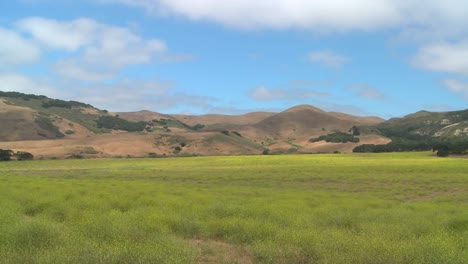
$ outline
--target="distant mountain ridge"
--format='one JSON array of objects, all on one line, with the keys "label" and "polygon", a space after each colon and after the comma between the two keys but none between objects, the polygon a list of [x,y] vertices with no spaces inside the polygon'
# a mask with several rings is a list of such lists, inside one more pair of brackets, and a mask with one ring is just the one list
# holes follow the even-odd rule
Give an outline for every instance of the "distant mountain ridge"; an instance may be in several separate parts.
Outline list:
[{"label": "distant mountain ridge", "polygon": [[[364,117],[354,116],[346,113],[330,112],[308,105],[299,105],[278,113],[270,112],[255,112],[238,115],[207,114],[198,116],[190,115],[171,115],[147,111],[110,113],[85,103],[55,99],[42,96],[0,91],[0,148],[32,152],[37,157],[67,157],[79,155],[89,157],[136,156],[209,155],[260,154],[264,152],[279,153],[348,152],[360,144],[386,144],[393,138],[398,136],[411,137],[415,136],[436,137],[463,137],[468,135],[468,110],[440,113],[423,111],[397,119],[385,120],[378,117]],[[336,133],[353,133],[360,130],[359,142],[333,143],[323,141],[313,142],[309,139]]]}]

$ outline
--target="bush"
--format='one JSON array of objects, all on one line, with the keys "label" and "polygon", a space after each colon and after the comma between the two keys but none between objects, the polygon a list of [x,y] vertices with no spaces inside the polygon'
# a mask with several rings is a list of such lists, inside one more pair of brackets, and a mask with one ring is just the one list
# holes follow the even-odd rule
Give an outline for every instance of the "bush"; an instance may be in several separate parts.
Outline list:
[{"label": "bush", "polygon": [[195,130],[195,131],[203,129],[203,128],[206,126],[201,124],[197,124],[194,126],[190,127],[191,130]]},{"label": "bush", "polygon": [[132,122],[125,119],[119,118],[118,115],[116,116],[102,116],[98,118],[97,123],[97,127],[100,128],[104,128],[118,130],[124,130],[130,132],[142,131],[146,128],[147,124],[147,122],[139,121],[141,122]]},{"label": "bush", "polygon": [[83,159],[84,158],[83,155],[79,154],[72,154],[72,155],[68,157],[71,159]]},{"label": "bush", "polygon": [[442,150],[438,150],[436,155],[439,157],[446,157],[450,155],[450,151],[447,149],[440,149]]},{"label": "bush", "polygon": [[75,134],[75,131],[73,130],[67,130],[66,129],[65,134],[70,135]]},{"label": "bush", "polygon": [[324,141],[331,143],[345,143],[350,142],[357,143],[360,141],[359,138],[353,136],[353,135],[345,133],[340,132],[337,132],[333,133],[308,140],[311,142],[315,142]]},{"label": "bush", "polygon": [[35,119],[35,123],[39,125],[39,127],[54,134],[54,137],[58,138],[62,138],[65,136],[64,134],[60,132],[59,128],[53,124],[51,120],[48,117],[40,116]]},{"label": "bush", "polygon": [[158,157],[157,153],[153,152],[149,152],[151,153],[148,153],[148,157],[153,158],[157,158]]},{"label": "bush", "polygon": [[174,152],[172,153],[176,154],[180,153],[182,150],[183,149],[179,146],[177,146],[174,148]]},{"label": "bush", "polygon": [[58,99],[50,99],[52,100],[43,101],[42,103],[42,107],[45,108],[55,107],[71,109],[73,106],[80,107],[93,107],[90,105],[75,101],[66,101]]},{"label": "bush", "polygon": [[354,126],[350,129],[350,133],[351,132],[353,136],[359,136],[361,134],[359,128],[355,126]]},{"label": "bush", "polygon": [[6,150],[0,149],[0,161],[7,161],[11,160],[11,158],[13,155],[14,154],[12,150]]},{"label": "bush", "polygon": [[33,160],[34,156],[34,155],[28,152],[21,151],[17,151],[19,152],[15,153],[16,158],[21,161],[24,160]]},{"label": "bush", "polygon": [[243,137],[242,136],[239,132],[235,131],[231,131],[231,132],[239,137]]},{"label": "bush", "polygon": [[385,145],[380,145],[366,144],[358,146],[352,150],[355,152],[372,152],[376,153],[385,152],[393,152],[416,151],[427,151],[432,149],[433,152],[437,152],[437,156],[444,157],[450,154],[455,154],[462,155],[468,153],[468,141],[462,139],[456,140],[455,139],[447,140],[434,139],[428,140],[410,140],[400,139],[396,138],[398,139],[393,139],[393,141]]},{"label": "bush", "polygon": [[229,136],[229,131],[225,130],[221,130],[220,133],[224,134],[228,136]]},{"label": "bush", "polygon": [[268,148],[265,148],[262,153],[264,155],[268,155],[270,151]]},{"label": "bush", "polygon": [[26,101],[28,101],[31,99],[44,99],[48,98],[46,96],[29,94],[25,94],[17,92],[4,92],[0,91],[0,97],[13,98],[20,98]]}]

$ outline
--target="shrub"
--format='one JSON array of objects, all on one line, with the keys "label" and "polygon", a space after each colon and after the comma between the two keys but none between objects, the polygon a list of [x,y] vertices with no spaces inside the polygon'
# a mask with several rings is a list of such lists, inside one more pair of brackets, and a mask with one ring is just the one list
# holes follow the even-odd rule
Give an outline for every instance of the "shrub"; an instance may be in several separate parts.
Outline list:
[{"label": "shrub", "polygon": [[440,157],[446,157],[450,155],[450,151],[447,149],[441,149],[437,151],[437,156]]},{"label": "shrub", "polygon": [[147,125],[147,122],[139,121],[141,122],[132,122],[125,119],[119,118],[117,114],[114,118],[114,116],[102,116],[98,118],[97,123],[97,127],[100,128],[104,128],[118,130],[124,130],[130,132],[143,131]]},{"label": "shrub", "polygon": [[191,127],[192,130],[200,130],[204,128],[206,126],[201,124],[196,124],[196,125]]},{"label": "shrub", "polygon": [[18,160],[32,160],[34,157],[34,155],[28,152],[20,151],[18,151],[18,152],[14,154]]},{"label": "shrub", "polygon": [[183,149],[179,146],[177,146],[174,148],[174,152],[172,153],[176,154],[180,153],[182,150]]},{"label": "shrub", "polygon": [[48,117],[40,116],[35,119],[35,123],[39,125],[39,127],[54,134],[55,137],[58,138],[62,138],[65,136],[64,134],[60,132],[59,128],[53,124],[51,120]]},{"label": "shrub", "polygon": [[345,133],[340,132],[337,132],[326,135],[323,135],[317,138],[313,138],[308,141],[313,142],[325,141],[331,143],[344,143],[351,142],[356,143],[360,141],[359,138],[353,136],[353,135]]},{"label": "shrub", "polygon": [[148,153],[148,157],[153,158],[157,158],[158,157],[157,153],[153,152],[149,152],[151,153]]},{"label": "shrub", "polygon": [[11,158],[13,155],[14,154],[12,150],[6,150],[0,149],[0,161],[7,161],[11,160]]},{"label": "shrub", "polygon": [[83,155],[79,154],[72,154],[72,155],[68,157],[71,159],[83,159],[84,158]]},{"label": "shrub", "polygon": [[239,137],[243,137],[242,136],[239,132],[235,131],[231,131],[231,132]]},{"label": "shrub", "polygon": [[359,136],[361,134],[359,128],[355,126],[354,126],[350,129],[350,133],[351,132],[353,136]]},{"label": "shrub", "polygon": [[229,131],[225,130],[221,130],[220,133],[224,134],[228,136],[229,136]]},{"label": "shrub", "polygon": [[70,109],[75,106],[78,107],[92,107],[91,105],[75,101],[66,101],[58,99],[49,99],[51,100],[43,101],[42,103],[42,107],[45,108],[55,107],[64,108]]}]

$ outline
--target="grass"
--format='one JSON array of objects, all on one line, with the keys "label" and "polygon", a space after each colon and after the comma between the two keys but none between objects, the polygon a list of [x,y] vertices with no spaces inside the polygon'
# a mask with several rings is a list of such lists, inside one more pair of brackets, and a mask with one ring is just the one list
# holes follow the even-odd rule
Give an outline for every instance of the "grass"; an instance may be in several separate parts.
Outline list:
[{"label": "grass", "polygon": [[150,159],[114,159],[5,162],[0,164],[0,263],[438,263],[468,263],[468,161],[461,158],[439,159],[427,153],[386,154],[211,157]]}]

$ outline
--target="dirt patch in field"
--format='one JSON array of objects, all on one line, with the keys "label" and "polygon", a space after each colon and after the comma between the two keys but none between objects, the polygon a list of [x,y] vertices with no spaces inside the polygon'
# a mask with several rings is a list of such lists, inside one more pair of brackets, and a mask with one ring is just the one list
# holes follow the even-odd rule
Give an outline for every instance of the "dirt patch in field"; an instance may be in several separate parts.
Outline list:
[{"label": "dirt patch in field", "polygon": [[444,191],[436,191],[431,193],[411,196],[409,197],[408,202],[429,201],[431,201],[438,198],[449,197],[455,197],[460,196],[466,194],[468,190],[465,188],[461,189],[457,189]]},{"label": "dirt patch in field", "polygon": [[234,245],[226,243],[226,242],[210,240],[195,239],[191,241],[197,250],[198,256],[195,263],[211,264],[228,263],[249,264],[254,263],[254,258],[252,253],[248,250],[239,246]]}]

